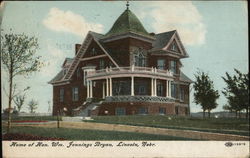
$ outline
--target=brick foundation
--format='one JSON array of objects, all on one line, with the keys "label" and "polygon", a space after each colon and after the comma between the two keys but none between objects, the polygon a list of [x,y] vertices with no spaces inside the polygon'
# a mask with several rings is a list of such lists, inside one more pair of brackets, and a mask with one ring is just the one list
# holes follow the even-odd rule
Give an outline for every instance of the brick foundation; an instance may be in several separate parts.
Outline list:
[{"label": "brick foundation", "polygon": [[[160,114],[159,112],[160,108],[165,108],[165,114],[170,115],[175,115],[175,107],[174,103],[160,103],[142,102],[111,102],[109,103],[103,103],[99,108],[98,115],[116,115],[116,108],[125,108],[125,113],[126,115],[130,115],[139,114],[139,108],[146,108],[148,112],[147,113],[147,114],[152,115],[156,115]],[[96,110],[95,112],[91,114],[97,114]]]}]

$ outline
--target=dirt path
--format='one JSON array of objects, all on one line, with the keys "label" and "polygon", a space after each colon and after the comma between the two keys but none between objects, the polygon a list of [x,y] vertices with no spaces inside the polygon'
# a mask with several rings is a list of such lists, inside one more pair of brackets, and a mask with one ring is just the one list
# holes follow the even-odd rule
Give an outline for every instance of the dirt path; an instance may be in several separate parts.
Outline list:
[{"label": "dirt path", "polygon": [[[205,132],[186,130],[173,129],[157,128],[150,127],[136,126],[127,125],[109,124],[101,123],[81,122],[69,122],[61,121],[60,123],[60,127],[67,128],[84,129],[99,130],[114,131],[135,132],[152,134],[163,135],[167,135],[172,136],[189,138],[193,139],[210,140],[227,141],[232,140],[230,141],[237,140],[249,140],[249,137],[229,134],[223,134],[217,133]],[[26,124],[12,123],[12,126],[31,126],[42,127],[53,128],[57,127],[57,123],[55,122],[49,122],[51,123],[31,124]]]}]

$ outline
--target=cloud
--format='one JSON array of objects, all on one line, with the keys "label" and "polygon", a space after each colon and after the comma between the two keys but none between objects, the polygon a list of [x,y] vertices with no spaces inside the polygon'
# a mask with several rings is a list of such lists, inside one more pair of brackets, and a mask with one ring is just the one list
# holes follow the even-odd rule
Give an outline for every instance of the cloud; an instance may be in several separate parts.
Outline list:
[{"label": "cloud", "polygon": [[43,21],[43,24],[48,28],[55,31],[62,32],[69,32],[75,34],[75,35],[84,36],[88,33],[87,32],[91,30],[97,32],[102,32],[103,30],[103,25],[97,23],[93,23],[86,21],[86,20],[83,16],[76,14],[71,11],[64,11],[57,8],[51,8],[47,16]]},{"label": "cloud", "polygon": [[195,6],[189,1],[183,2],[171,1],[169,2],[143,2],[144,7],[140,10],[138,15],[139,17],[144,19],[149,17],[154,19],[152,25],[154,31],[158,33],[177,29],[183,43],[187,45],[201,45],[205,43],[206,29],[206,28],[202,20],[202,16],[201,15]]},{"label": "cloud", "polygon": [[59,72],[60,68],[60,67],[67,56],[68,54],[52,45],[48,43],[47,42],[48,55],[46,56],[44,56],[44,65],[39,73],[43,76],[48,77],[52,79],[52,77],[53,77]]}]

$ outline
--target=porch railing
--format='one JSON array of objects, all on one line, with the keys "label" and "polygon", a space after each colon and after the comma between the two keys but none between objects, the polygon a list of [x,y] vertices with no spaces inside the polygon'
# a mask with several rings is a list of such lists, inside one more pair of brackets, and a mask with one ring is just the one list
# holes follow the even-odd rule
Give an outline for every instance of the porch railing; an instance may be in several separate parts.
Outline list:
[{"label": "porch railing", "polygon": [[173,73],[171,71],[167,70],[163,70],[155,68],[145,67],[140,67],[132,66],[130,67],[108,68],[100,70],[90,71],[88,72],[87,76],[89,77],[105,75],[112,74],[120,74],[135,73],[139,73],[152,74],[150,75],[156,74],[165,76],[169,76],[169,77],[173,76]]},{"label": "porch railing", "polygon": [[167,103],[173,102],[176,100],[173,98],[169,97],[153,96],[138,96],[140,95],[135,96],[123,95],[125,96],[120,95],[122,96],[107,96],[105,100],[103,101],[106,102],[150,102]]}]

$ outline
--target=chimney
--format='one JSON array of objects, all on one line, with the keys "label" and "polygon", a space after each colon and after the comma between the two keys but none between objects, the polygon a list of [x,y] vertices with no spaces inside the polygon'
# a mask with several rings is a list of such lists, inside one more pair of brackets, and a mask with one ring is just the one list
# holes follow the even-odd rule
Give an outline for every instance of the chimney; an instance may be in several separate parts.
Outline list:
[{"label": "chimney", "polygon": [[155,36],[155,33],[151,32],[153,33],[148,33],[152,36]]},{"label": "chimney", "polygon": [[75,55],[76,55],[81,46],[81,44],[75,44]]}]

